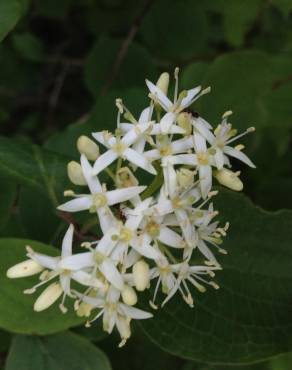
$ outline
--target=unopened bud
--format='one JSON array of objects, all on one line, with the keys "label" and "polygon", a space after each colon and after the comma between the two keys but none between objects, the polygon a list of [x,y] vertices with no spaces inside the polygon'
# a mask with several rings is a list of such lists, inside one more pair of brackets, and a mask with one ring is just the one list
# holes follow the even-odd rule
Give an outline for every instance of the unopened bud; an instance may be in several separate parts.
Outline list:
[{"label": "unopened bud", "polygon": [[67,173],[70,180],[73,184],[78,185],[86,185],[87,183],[83,175],[82,169],[80,164],[79,163],[75,161],[72,161],[68,163],[67,168]]},{"label": "unopened bud", "polygon": [[124,303],[130,306],[132,306],[136,304],[137,302],[137,295],[134,289],[131,287],[127,285],[125,285],[125,286],[121,293]]},{"label": "unopened bud", "polygon": [[187,188],[189,188],[194,182],[194,171],[184,168],[181,168],[181,169],[177,171],[177,178],[179,186],[186,189]]},{"label": "unopened bud", "polygon": [[133,278],[135,286],[138,291],[144,291],[147,287],[149,283],[150,277],[149,265],[145,262],[145,261],[141,260],[137,262],[136,262],[133,267]]},{"label": "unopened bud", "polygon": [[85,302],[81,302],[78,306],[76,312],[77,316],[82,317],[89,317],[93,308],[93,306]]},{"label": "unopened bud", "polygon": [[34,311],[39,312],[44,310],[51,306],[62,294],[63,292],[61,285],[58,283],[53,283],[46,288],[37,299],[34,304]]},{"label": "unopened bud", "polygon": [[169,78],[169,73],[165,72],[163,73],[162,73],[157,81],[156,85],[166,96],[168,92],[169,81],[170,77]]},{"label": "unopened bud", "polygon": [[185,134],[188,135],[190,135],[192,132],[192,115],[189,113],[185,112],[181,112],[177,117],[177,122],[179,126],[185,130]]},{"label": "unopened bud", "polygon": [[40,273],[45,268],[33,260],[29,259],[29,260],[24,261],[17,264],[8,269],[6,274],[8,278],[18,278],[31,276]]},{"label": "unopened bud", "polygon": [[127,187],[138,186],[138,181],[131,170],[127,167],[123,167],[119,169],[116,175],[116,179],[117,185],[119,188],[123,188]]},{"label": "unopened bud", "polygon": [[77,148],[80,153],[80,154],[84,154],[87,158],[89,160],[95,161],[99,156],[99,148],[97,144],[92,140],[86,136],[83,135],[79,137],[77,141]]},{"label": "unopened bud", "polygon": [[234,173],[233,171],[223,168],[224,169],[215,172],[214,175],[218,182],[223,185],[235,191],[242,191],[243,187],[243,183],[242,182],[239,178],[239,173]]}]

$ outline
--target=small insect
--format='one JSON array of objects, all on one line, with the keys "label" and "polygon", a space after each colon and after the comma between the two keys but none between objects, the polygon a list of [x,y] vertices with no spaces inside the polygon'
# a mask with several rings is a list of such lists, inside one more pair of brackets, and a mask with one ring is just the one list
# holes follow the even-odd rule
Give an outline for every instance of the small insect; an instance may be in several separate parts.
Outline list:
[{"label": "small insect", "polygon": [[195,118],[199,118],[200,117],[199,113],[189,108],[187,108],[182,111],[188,113],[193,114],[191,115]]}]

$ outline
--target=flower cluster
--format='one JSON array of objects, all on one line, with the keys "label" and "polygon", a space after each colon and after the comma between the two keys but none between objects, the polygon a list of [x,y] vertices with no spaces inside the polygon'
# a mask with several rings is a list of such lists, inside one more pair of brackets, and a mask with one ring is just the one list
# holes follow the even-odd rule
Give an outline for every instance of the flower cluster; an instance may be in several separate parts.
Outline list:
[{"label": "flower cluster", "polygon": [[[78,316],[88,316],[88,324],[102,315],[104,330],[111,333],[115,326],[121,335],[121,346],[130,336],[130,320],[135,319],[146,319],[152,317],[150,313],[135,307],[140,292],[153,287],[153,294],[150,304],[151,308],[158,309],[157,296],[163,296],[161,306],[165,305],[176,293],[180,294],[186,303],[193,308],[194,288],[203,293],[207,287],[220,288],[213,280],[216,271],[221,269],[216,254],[227,252],[220,246],[230,224],[221,225],[213,219],[219,214],[214,209],[211,199],[218,193],[212,189],[213,179],[237,192],[244,188],[237,172],[232,172],[230,158],[234,157],[254,168],[254,165],[242,151],[243,145],[232,146],[233,142],[245,134],[254,131],[252,127],[239,136],[229,123],[230,111],[224,114],[221,122],[215,129],[205,120],[187,108],[211,89],[198,87],[178,93],[178,69],[176,69],[174,98],[172,102],[168,96],[169,74],[163,72],[156,84],[146,80],[150,99],[149,104],[136,119],[120,99],[116,100],[117,110],[117,127],[114,133],[106,131],[92,133],[93,138],[102,146],[102,151],[96,142],[83,135],[78,139],[77,147],[81,155],[80,163],[73,161],[68,164],[68,174],[72,183],[85,188],[84,192],[77,194],[71,190],[66,190],[63,195],[73,198],[57,208],[62,212],[86,211],[97,215],[100,231],[97,240],[83,242],[81,246],[87,250],[80,253],[72,253],[74,228],[71,223],[64,237],[60,256],[54,257],[38,253],[27,246],[27,260],[12,267],[7,272],[7,277],[14,278],[39,274],[40,282],[24,293],[34,293],[39,286],[49,283],[34,303],[34,311],[42,311],[61,298],[60,309],[66,314],[65,298],[69,297],[75,300],[74,307]],[[149,181],[150,185],[140,185],[139,178]]]}]

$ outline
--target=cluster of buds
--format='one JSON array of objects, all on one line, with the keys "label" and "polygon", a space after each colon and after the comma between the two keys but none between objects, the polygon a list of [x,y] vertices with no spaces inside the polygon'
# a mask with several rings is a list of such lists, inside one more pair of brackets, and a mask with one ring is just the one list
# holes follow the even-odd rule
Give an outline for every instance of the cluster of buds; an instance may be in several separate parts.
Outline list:
[{"label": "cluster of buds", "polygon": [[[54,257],[35,252],[31,247],[27,247],[27,260],[10,268],[7,273],[9,279],[40,274],[40,283],[24,292],[33,294],[39,286],[48,285],[34,303],[34,311],[43,311],[60,299],[59,307],[64,314],[67,310],[65,303],[66,296],[72,298],[77,315],[88,317],[87,325],[102,316],[104,330],[111,333],[115,326],[121,335],[121,346],[131,336],[130,321],[134,319],[148,319],[152,314],[136,307],[140,293],[153,287],[149,308],[155,309],[165,305],[177,292],[192,308],[194,291],[204,292],[208,286],[218,289],[217,283],[213,280],[216,271],[222,269],[217,259],[218,253],[227,253],[220,245],[230,224],[221,225],[213,219],[219,214],[213,209],[212,198],[218,193],[212,189],[213,178],[223,185],[239,192],[243,187],[238,172],[231,172],[230,156],[236,158],[250,166],[255,166],[242,151],[244,145],[230,146],[234,141],[255,129],[251,127],[239,136],[228,121],[232,112],[228,111],[222,116],[222,121],[214,130],[208,122],[188,109],[198,98],[210,91],[199,86],[178,94],[178,69],[175,69],[174,102],[168,98],[169,73],[163,73],[155,85],[146,79],[150,101],[137,120],[120,99],[116,99],[117,111],[117,127],[114,133],[106,131],[92,133],[93,138],[103,147],[102,151],[96,142],[85,136],[78,138],[77,147],[81,155],[79,163],[73,161],[68,164],[68,176],[73,184],[89,189],[77,195],[73,190],[65,190],[64,195],[73,198],[57,208],[64,212],[89,212],[97,216],[100,232],[95,241],[86,241],[81,244],[87,251],[79,253],[72,253],[74,226],[70,225],[64,237],[60,256]],[[139,178],[150,179],[148,186],[140,185]],[[101,176],[107,181],[101,183]]]}]

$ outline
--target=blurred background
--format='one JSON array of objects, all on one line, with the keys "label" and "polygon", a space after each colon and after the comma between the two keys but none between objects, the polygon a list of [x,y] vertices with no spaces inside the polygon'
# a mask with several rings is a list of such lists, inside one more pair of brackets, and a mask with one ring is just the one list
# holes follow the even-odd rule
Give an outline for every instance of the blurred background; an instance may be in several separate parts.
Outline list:
[{"label": "blurred background", "polygon": [[[0,49],[0,135],[13,137],[19,141],[42,144],[49,149],[66,154],[73,159],[79,157],[75,145],[78,135],[115,127],[116,122],[115,98],[120,97],[135,115],[147,104],[147,90],[144,81],[146,77],[155,82],[163,70],[173,73],[175,66],[180,66],[180,89],[201,85],[213,87],[211,93],[198,101],[192,108],[215,126],[225,111],[232,110],[233,114],[230,120],[240,132],[253,125],[257,132],[241,140],[247,143],[247,153],[257,165],[257,170],[243,169],[242,175],[245,185],[245,193],[258,205],[267,210],[292,208],[292,157],[291,153],[292,111],[292,0],[99,0],[11,0],[19,5],[8,9],[7,2],[0,1],[0,22],[5,23],[6,17],[21,13],[21,18],[11,33],[2,31]],[[57,224],[55,218],[50,218],[51,210],[46,211],[46,200],[34,198],[23,188],[20,200],[22,204],[20,215],[17,211],[1,220],[0,236],[19,236],[47,241]],[[163,353],[150,343],[139,346],[140,331],[123,352],[117,349],[112,359],[114,369],[123,369],[121,362],[127,357],[127,369],[152,369],[151,355],[157,369],[206,370],[227,370],[232,368],[195,364]],[[243,368],[254,370],[292,370],[291,356],[285,356],[270,362]],[[108,338],[99,343],[103,349],[112,348],[112,340]],[[32,214],[32,202],[36,203],[33,208],[35,223],[26,224],[27,215]],[[11,184],[3,179],[1,188],[11,190]],[[0,346],[7,342],[5,333],[0,335]],[[102,339],[87,332],[96,342]]]}]

